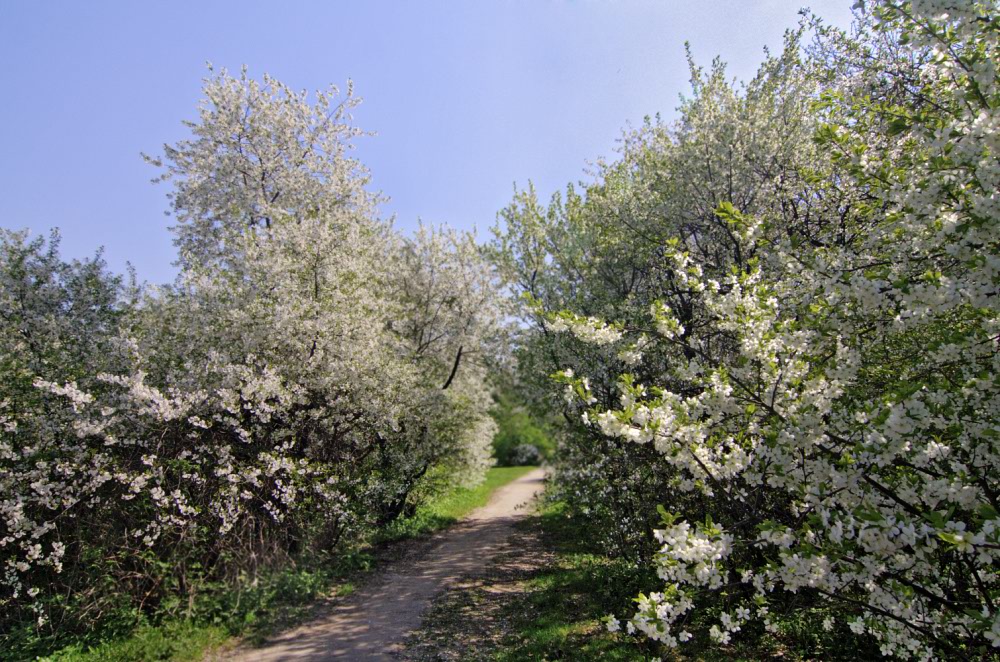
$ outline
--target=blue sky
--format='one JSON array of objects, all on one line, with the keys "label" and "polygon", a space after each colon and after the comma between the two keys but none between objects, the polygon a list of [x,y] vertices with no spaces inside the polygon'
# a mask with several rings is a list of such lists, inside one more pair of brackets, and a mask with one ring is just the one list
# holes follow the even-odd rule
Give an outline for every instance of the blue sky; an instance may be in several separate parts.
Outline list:
[{"label": "blue sky", "polygon": [[798,9],[805,3],[831,23],[847,26],[851,0],[579,0],[357,1],[244,1],[94,2],[0,0],[0,220],[0,226],[43,232],[60,227],[65,256],[85,257],[102,245],[111,268],[121,271],[129,260],[144,280],[166,282],[175,274],[164,187],[148,183],[154,172],[138,155],[185,136],[181,120],[194,118],[206,61],[236,71],[245,63],[257,77],[265,71],[297,88],[314,89],[352,79],[364,103],[354,115],[359,125],[378,134],[359,143],[357,154],[372,170],[373,184],[392,199],[383,209],[404,230],[423,220],[487,232],[515,185],[533,181],[544,195],[584,177],[586,162],[612,155],[623,126],[657,112],[669,118],[688,85],[683,43],[690,40],[697,61],[706,64],[717,54],[729,63],[731,75],[747,79],[761,61],[764,46],[779,48],[783,31],[796,23]]}]

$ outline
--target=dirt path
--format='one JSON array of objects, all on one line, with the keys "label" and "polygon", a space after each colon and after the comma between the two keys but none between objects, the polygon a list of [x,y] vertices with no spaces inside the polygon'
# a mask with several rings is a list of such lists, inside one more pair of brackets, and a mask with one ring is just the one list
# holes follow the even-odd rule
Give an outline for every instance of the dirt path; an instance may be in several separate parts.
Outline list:
[{"label": "dirt path", "polygon": [[542,489],[543,470],[539,469],[531,472],[496,491],[488,505],[475,511],[459,524],[437,535],[412,558],[405,558],[347,599],[335,601],[326,615],[308,624],[289,631],[274,639],[262,648],[237,650],[229,660],[236,662],[274,662],[288,660],[317,662],[323,660],[391,660],[403,650],[404,639],[419,627],[423,613],[439,593],[482,571],[491,559],[504,552],[509,552],[514,523],[526,515],[523,505],[533,500]]},{"label": "dirt path", "polygon": [[[534,619],[537,610],[531,595],[540,588],[529,583],[552,568],[556,561],[554,552],[544,544],[537,517],[534,522],[524,520],[516,526],[516,532],[509,540],[508,549],[494,558],[484,571],[462,579],[458,585],[438,597],[423,617],[420,628],[408,637],[402,659],[408,662],[485,662],[496,659],[495,653],[509,649],[511,643],[508,638],[520,634],[517,622]],[[505,659],[540,659],[514,656]]]}]

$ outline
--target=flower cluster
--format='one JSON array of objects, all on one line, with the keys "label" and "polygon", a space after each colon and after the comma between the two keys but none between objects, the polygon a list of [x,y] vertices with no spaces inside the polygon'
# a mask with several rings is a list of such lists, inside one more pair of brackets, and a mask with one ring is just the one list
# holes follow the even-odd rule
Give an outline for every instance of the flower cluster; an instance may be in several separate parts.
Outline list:
[{"label": "flower cluster", "polygon": [[569,332],[581,341],[598,345],[606,345],[618,342],[623,337],[621,331],[613,324],[609,324],[594,317],[583,317],[564,312],[554,316],[547,324],[547,329],[554,333]]}]

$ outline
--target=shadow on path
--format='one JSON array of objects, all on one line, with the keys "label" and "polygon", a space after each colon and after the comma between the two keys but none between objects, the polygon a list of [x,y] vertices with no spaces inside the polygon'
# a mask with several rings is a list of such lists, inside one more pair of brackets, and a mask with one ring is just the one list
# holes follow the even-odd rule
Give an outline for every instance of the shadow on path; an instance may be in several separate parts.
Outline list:
[{"label": "shadow on path", "polygon": [[349,598],[333,602],[328,613],[313,622],[286,632],[258,649],[240,649],[227,659],[240,662],[275,662],[283,660],[318,662],[324,660],[378,660],[391,659],[402,650],[405,637],[419,627],[423,613],[437,595],[452,586],[460,579],[477,574],[497,555],[509,551],[514,524],[525,516],[524,505],[533,500],[543,488],[544,471],[539,468],[497,490],[489,504],[473,512],[466,520],[435,536],[416,558],[405,559],[382,574]]}]

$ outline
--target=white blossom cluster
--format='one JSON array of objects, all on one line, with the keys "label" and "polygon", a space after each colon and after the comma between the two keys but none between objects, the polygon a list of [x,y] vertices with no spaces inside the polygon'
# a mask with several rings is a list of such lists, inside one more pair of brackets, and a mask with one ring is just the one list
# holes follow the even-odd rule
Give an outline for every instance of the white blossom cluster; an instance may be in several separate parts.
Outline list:
[{"label": "white blossom cluster", "polygon": [[606,323],[594,317],[581,317],[566,312],[553,317],[547,324],[547,329],[554,333],[569,332],[581,341],[598,345],[606,345],[618,342],[623,336],[621,331],[615,325]]}]

